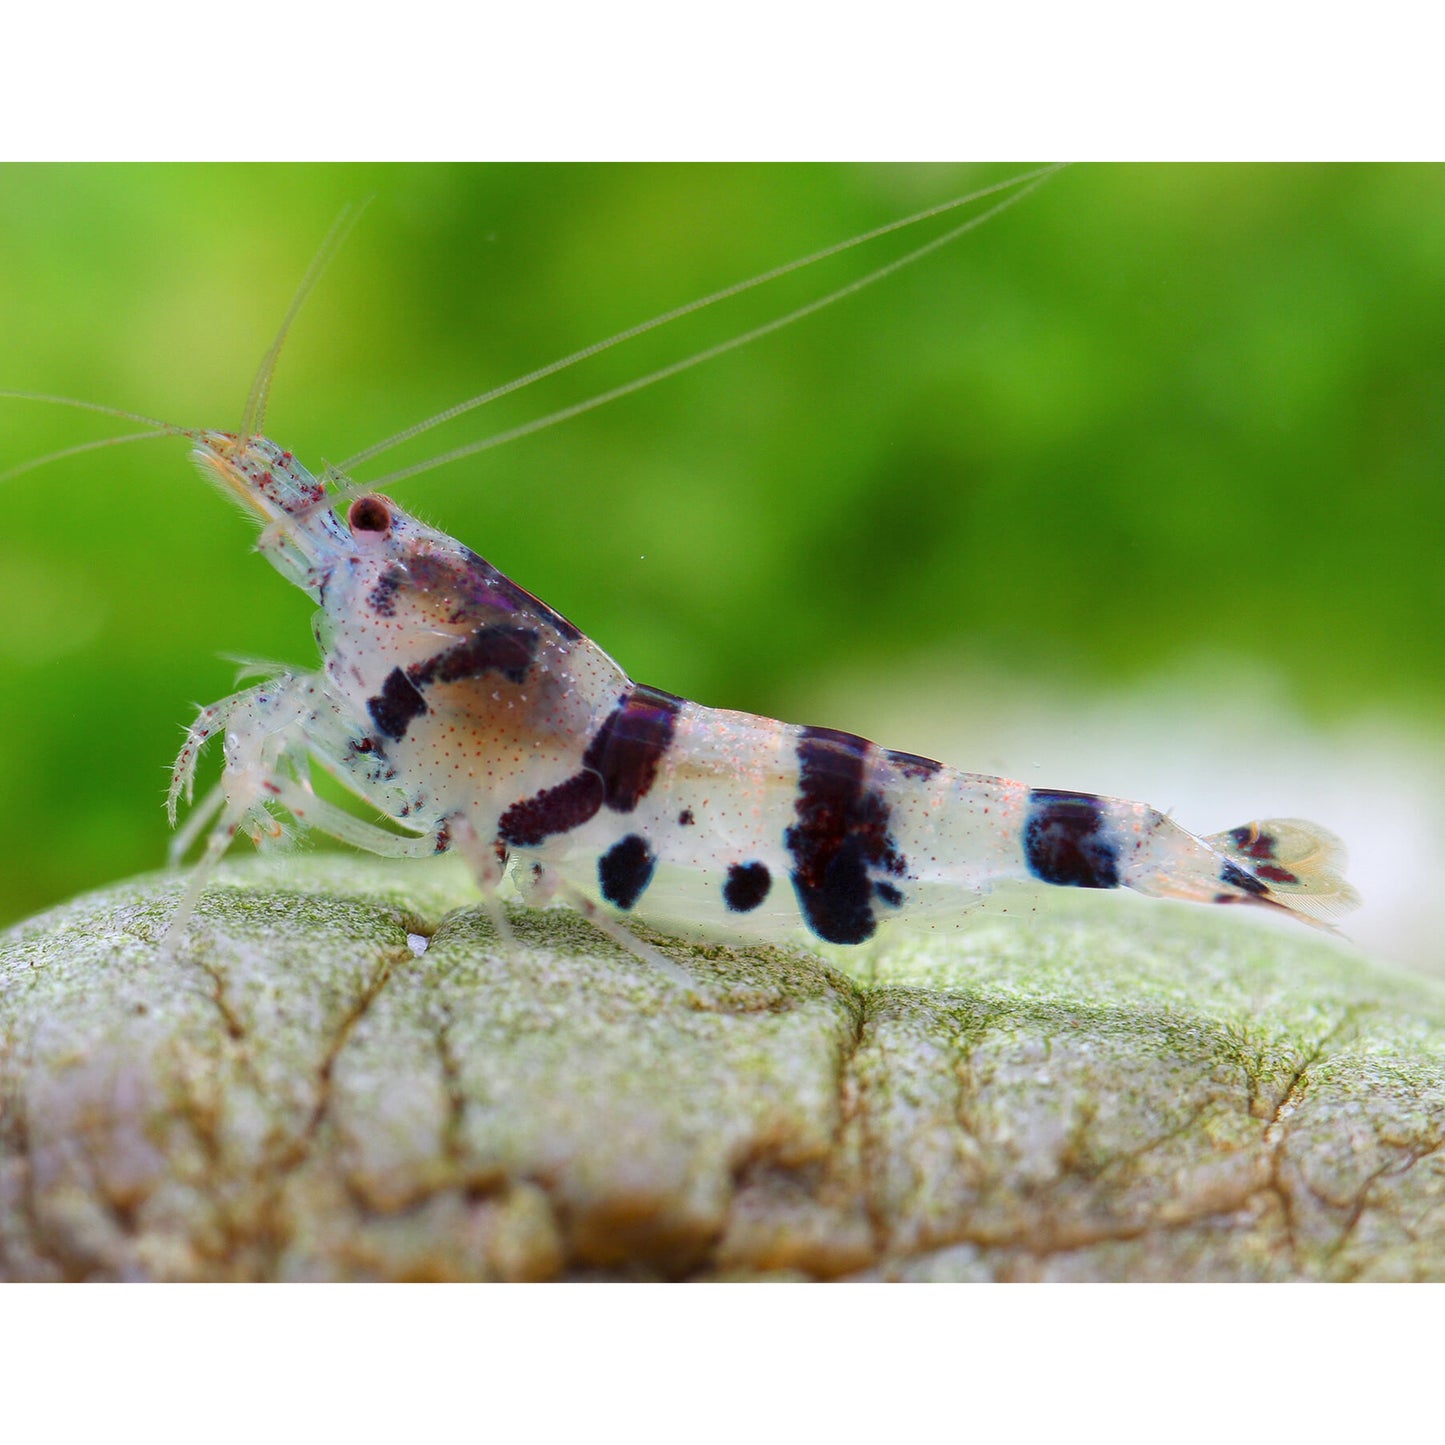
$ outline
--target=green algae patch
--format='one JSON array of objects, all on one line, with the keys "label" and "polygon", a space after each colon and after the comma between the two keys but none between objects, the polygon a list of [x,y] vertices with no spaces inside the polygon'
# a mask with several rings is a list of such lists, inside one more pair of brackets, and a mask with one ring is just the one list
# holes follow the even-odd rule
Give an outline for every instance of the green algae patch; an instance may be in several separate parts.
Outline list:
[{"label": "green algae patch", "polygon": [[1064,894],[1019,917],[981,916],[956,932],[909,936],[867,955],[654,941],[698,980],[690,995],[568,911],[509,911],[511,939],[498,938],[460,865],[317,856],[239,862],[220,870],[183,942],[169,955],[157,942],[182,885],[175,876],[146,877],[74,901],[0,935],[0,1276],[9,1279],[551,1279],[555,1278],[1254,1279],[1445,1278],[1445,989],[1376,966],[1334,940],[1220,911]]}]

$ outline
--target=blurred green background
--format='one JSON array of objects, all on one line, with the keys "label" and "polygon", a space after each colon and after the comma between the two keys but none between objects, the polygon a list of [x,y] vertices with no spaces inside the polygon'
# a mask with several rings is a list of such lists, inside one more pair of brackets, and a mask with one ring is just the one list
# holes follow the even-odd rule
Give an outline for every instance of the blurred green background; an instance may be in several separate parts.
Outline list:
[{"label": "blurred green background", "polygon": [[[1044,721],[1189,667],[1218,674],[1221,726],[1255,706],[1237,678],[1254,675],[1294,723],[1329,732],[1381,717],[1438,747],[1445,641],[1445,490],[1445,172],[1430,167],[1074,167],[976,234],[799,325],[597,412],[395,488],[401,503],[452,532],[568,615],[641,679],[705,702],[867,731],[897,698],[895,746],[944,747],[942,728],[907,730],[917,697],[954,698],[962,678],[1039,691]],[[371,196],[369,210],[298,320],[277,374],[267,431],[311,461],[337,460],[435,410],[705,292],[1022,168],[990,166],[40,167],[0,167],[0,385],[84,397],[199,426],[235,426],[251,375],[314,251],[342,204]],[[89,454],[7,482],[0,548],[0,794],[5,832],[0,922],[162,860],[166,771],[193,707],[232,691],[235,653],[309,663],[308,603],[249,551],[251,529],[190,471],[184,442],[163,440]],[[928,234],[921,229],[844,257],[621,348],[410,445],[363,476],[543,414],[698,350],[841,284]],[[105,419],[11,400],[0,403],[0,469],[118,428]],[[1370,760],[1338,754],[1341,786],[1368,791]],[[996,759],[952,754],[948,761],[992,772]]]}]

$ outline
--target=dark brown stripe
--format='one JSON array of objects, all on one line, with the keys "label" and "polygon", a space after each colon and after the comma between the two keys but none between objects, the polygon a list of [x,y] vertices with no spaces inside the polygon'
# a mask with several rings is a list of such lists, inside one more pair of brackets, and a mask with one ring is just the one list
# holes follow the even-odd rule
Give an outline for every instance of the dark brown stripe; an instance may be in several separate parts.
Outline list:
[{"label": "dark brown stripe", "polygon": [[631,812],[652,787],[660,760],[669,746],[681,698],[637,684],[619,702],[592,740],[584,754],[582,771],[560,784],[510,806],[499,821],[499,836],[514,846],[537,846],[546,838],[586,824],[604,805],[617,812]]},{"label": "dark brown stripe", "polygon": [[536,656],[541,636],[536,629],[501,624],[481,628],[463,641],[408,669],[408,676],[420,686],[436,683],[451,683],[497,673],[518,684],[522,683]]},{"label": "dark brown stripe", "polygon": [[1031,872],[1042,881],[1055,885],[1102,889],[1120,886],[1117,852],[1106,831],[1105,802],[1095,795],[1033,788],[1022,838],[1025,860]]},{"label": "dark brown stripe", "polygon": [[583,632],[548,605],[523,588],[478,555],[467,550],[467,561],[493,597],[504,597],[513,609],[542,620],[568,641],[583,640]]},{"label": "dark brown stripe", "polygon": [[797,822],[786,831],[785,841],[795,863],[791,875],[804,918],[816,935],[831,943],[858,944],[871,937],[877,928],[873,907],[874,885],[870,869],[901,876],[905,866],[888,832],[888,809],[881,796],[863,786],[873,744],[855,735],[830,729],[806,727],[801,729],[797,750],[800,772],[795,809]]},{"label": "dark brown stripe", "polygon": [[453,554],[418,552],[409,556],[400,586],[404,591],[427,596],[435,607],[450,604],[444,618],[454,624],[489,623],[498,612],[542,623],[570,642],[582,639],[582,633],[562,616],[515,583],[477,554],[467,551],[460,558]]},{"label": "dark brown stripe", "polygon": [[639,683],[621,698],[591,741],[583,758],[584,767],[594,770],[602,779],[606,807],[621,813],[631,812],[653,786],[659,764],[670,745],[683,699]]},{"label": "dark brown stripe", "polygon": [[498,823],[498,837],[510,846],[539,846],[547,837],[582,826],[602,808],[603,791],[600,779],[593,772],[582,772],[555,786],[514,804],[503,813]]},{"label": "dark brown stripe", "polygon": [[911,780],[920,781],[926,780],[941,770],[942,764],[932,759],[902,751],[888,750],[885,755],[890,763]]}]

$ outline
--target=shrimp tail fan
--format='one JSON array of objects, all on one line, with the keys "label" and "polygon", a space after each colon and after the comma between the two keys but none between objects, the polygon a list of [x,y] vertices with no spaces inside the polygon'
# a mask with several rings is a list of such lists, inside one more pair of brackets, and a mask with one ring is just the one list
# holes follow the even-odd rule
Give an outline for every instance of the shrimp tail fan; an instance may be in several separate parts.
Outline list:
[{"label": "shrimp tail fan", "polygon": [[1267,890],[1257,896],[1259,901],[1276,904],[1321,927],[1333,928],[1338,918],[1359,906],[1360,896],[1344,877],[1345,847],[1334,834],[1312,822],[1292,818],[1256,820],[1207,837],[1205,841],[1240,867]]}]

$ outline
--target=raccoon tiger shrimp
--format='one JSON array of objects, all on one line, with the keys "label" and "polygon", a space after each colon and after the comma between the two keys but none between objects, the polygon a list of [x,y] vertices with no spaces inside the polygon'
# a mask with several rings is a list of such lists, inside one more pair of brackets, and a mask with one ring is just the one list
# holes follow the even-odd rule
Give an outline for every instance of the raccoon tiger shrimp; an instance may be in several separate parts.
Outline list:
[{"label": "raccoon tiger shrimp", "polygon": [[[278,337],[236,433],[160,428],[190,438],[202,471],[261,522],[260,553],[318,605],[319,671],[289,670],[201,710],[174,769],[169,799],[173,820],[206,743],[223,739],[223,780],[191,815],[177,841],[181,850],[204,837],[203,854],[171,933],[176,937],[212,869],[238,831],[261,841],[280,832],[277,812],[385,857],[460,852],[498,921],[497,890],[508,871],[534,904],[558,895],[670,971],[670,964],[631,935],[630,921],[672,932],[710,931],[745,941],[805,937],[832,944],[861,945],[895,924],[950,925],[998,882],[1017,881],[1268,907],[1324,922],[1354,901],[1338,872],[1338,846],[1324,830],[1292,820],[1256,823],[1197,838],[1149,806],[967,773],[827,727],[805,727],[703,706],[633,680],[578,628],[463,544],[405,512],[390,496],[332,471],[318,474],[261,432]],[[319,798],[310,783],[313,766],[337,778],[410,836],[363,821]]]}]

